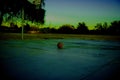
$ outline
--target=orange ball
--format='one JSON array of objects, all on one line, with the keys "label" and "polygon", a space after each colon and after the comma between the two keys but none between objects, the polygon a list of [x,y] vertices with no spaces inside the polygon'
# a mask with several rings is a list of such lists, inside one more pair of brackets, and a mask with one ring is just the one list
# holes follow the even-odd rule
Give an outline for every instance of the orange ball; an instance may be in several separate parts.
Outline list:
[{"label": "orange ball", "polygon": [[58,42],[57,46],[60,50],[61,49],[63,48],[63,43],[62,42]]}]

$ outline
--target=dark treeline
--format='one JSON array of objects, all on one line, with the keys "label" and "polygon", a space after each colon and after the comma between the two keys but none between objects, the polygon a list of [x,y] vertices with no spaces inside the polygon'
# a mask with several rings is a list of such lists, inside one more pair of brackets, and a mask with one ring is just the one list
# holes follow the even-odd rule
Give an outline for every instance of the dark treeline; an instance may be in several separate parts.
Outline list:
[{"label": "dark treeline", "polygon": [[[10,27],[6,26],[0,26],[0,32],[11,33],[21,33],[22,29],[22,27],[18,27],[18,26],[11,22],[10,25]],[[24,26],[24,33],[28,33],[30,31],[37,31],[40,30],[36,27],[31,27],[29,26],[31,25],[27,24],[25,25]]]},{"label": "dark treeline", "polygon": [[68,34],[93,34],[108,35],[120,35],[120,21],[114,21],[110,23],[112,24],[108,25],[106,22],[102,24],[100,23],[96,24],[96,25],[93,30],[89,30],[87,25],[83,22],[81,22],[83,23],[79,22],[76,28],[72,25],[63,25],[58,28],[58,29],[47,27],[49,28],[42,28],[39,30],[43,33],[53,33]]},{"label": "dark treeline", "polygon": [[[51,33],[66,34],[93,34],[108,35],[120,35],[120,21],[113,21],[109,26],[106,22],[102,24],[100,23],[96,24],[96,25],[93,30],[89,30],[85,23],[83,22],[79,22],[76,28],[72,25],[68,25],[68,24],[60,26],[58,29],[54,28],[49,28],[51,27],[44,28],[30,27],[29,23],[28,25],[27,23],[24,27],[24,32],[27,33],[30,31],[37,31],[37,32],[39,31],[41,33]],[[5,32],[20,33],[21,31],[21,27],[19,27],[13,23],[10,23],[10,27],[1,26],[0,29],[1,32]]]}]

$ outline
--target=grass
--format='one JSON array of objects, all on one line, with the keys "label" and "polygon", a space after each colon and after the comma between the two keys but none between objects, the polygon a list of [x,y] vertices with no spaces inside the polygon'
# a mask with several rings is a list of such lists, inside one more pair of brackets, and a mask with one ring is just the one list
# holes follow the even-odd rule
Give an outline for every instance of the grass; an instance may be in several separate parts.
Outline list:
[{"label": "grass", "polygon": [[[89,35],[75,34],[45,34],[39,33],[41,34],[24,34],[24,39],[81,39],[86,40],[84,39],[91,40],[107,40],[120,41],[120,36],[117,36],[113,35],[115,36],[107,35]],[[0,33],[0,40],[9,40],[14,39],[12,40],[16,39],[14,40],[20,40],[21,38],[21,33]]]}]

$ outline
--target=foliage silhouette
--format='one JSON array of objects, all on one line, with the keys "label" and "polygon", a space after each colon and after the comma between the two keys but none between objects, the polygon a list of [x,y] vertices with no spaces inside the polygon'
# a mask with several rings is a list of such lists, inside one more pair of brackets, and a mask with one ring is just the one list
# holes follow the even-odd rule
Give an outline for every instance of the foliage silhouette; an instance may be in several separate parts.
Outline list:
[{"label": "foliage silhouette", "polygon": [[49,27],[45,28],[41,28],[40,31],[40,32],[45,33],[51,33],[51,28]]},{"label": "foliage silhouette", "polygon": [[72,34],[74,33],[74,26],[66,24],[67,25],[63,25],[58,29],[58,33],[61,33]]},{"label": "foliage silhouette", "polygon": [[24,27],[24,32],[28,32],[30,29],[30,25],[28,24],[27,23]]},{"label": "foliage silhouette", "polygon": [[84,22],[80,23],[79,21],[78,26],[76,30],[76,33],[79,34],[88,34],[89,31],[88,28]]},{"label": "foliage silhouette", "polygon": [[5,14],[9,14],[10,16],[7,18],[11,19],[11,15],[12,16],[20,17],[22,13],[22,8],[24,11],[25,18],[24,16],[24,18],[28,20],[39,22],[42,24],[44,23],[45,11],[42,7],[44,3],[45,6],[44,0],[40,0],[42,1],[40,6],[39,9],[36,9],[36,5],[31,3],[27,0],[11,0],[13,1],[9,0],[0,0],[0,26],[3,20],[3,18]]},{"label": "foliage silhouette", "polygon": [[106,22],[104,24],[98,23],[96,24],[95,29],[96,34],[108,34],[108,26]]},{"label": "foliage silhouette", "polygon": [[108,29],[109,34],[120,35],[120,21],[115,21],[111,22],[111,24],[109,28]]}]

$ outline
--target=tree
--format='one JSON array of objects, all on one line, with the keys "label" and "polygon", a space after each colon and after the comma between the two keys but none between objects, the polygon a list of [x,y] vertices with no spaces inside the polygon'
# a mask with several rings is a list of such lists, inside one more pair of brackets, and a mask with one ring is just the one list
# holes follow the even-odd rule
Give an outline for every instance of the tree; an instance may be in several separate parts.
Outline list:
[{"label": "tree", "polygon": [[77,33],[83,34],[87,34],[89,32],[88,28],[84,22],[80,23],[79,21],[78,26],[76,30]]},{"label": "tree", "polygon": [[108,29],[108,25],[107,22],[104,22],[103,27],[104,30],[107,30]]},{"label": "tree", "polygon": [[97,23],[95,27],[95,30],[100,31],[101,31],[103,27],[101,23]]},{"label": "tree", "polygon": [[108,34],[108,26],[107,22],[102,23],[104,24],[98,23],[96,24],[95,29],[96,34]]},{"label": "tree", "polygon": [[111,24],[109,28],[108,29],[109,33],[112,34],[119,35],[120,33],[120,21],[115,21],[111,22]]},{"label": "tree", "polygon": [[57,29],[53,28],[51,28],[51,33],[57,33]]},{"label": "tree", "polygon": [[10,24],[9,32],[16,32],[14,33],[19,32],[18,27],[17,25],[12,22]]},{"label": "tree", "polygon": [[30,25],[28,24],[27,23],[24,27],[24,31],[27,32],[30,30]]},{"label": "tree", "polygon": [[58,33],[63,33],[70,34],[74,33],[74,26],[66,24],[67,25],[63,25],[58,29]]},{"label": "tree", "polygon": [[34,0],[33,3],[34,4],[39,8],[41,8],[45,6],[45,2],[44,1],[46,0]]},{"label": "tree", "polygon": [[48,28],[42,28],[41,27],[40,32],[45,33],[50,33],[51,31],[50,27],[46,27]]},{"label": "tree", "polygon": [[40,0],[40,3],[35,2],[38,0],[33,1],[33,4],[30,5],[26,7],[25,6],[25,10],[26,16],[25,14],[26,18],[24,19],[28,19],[32,21],[39,22],[42,24],[44,24],[45,10],[44,11],[45,2],[44,1],[46,0]]},{"label": "tree", "polygon": [[24,10],[25,19],[33,21],[39,22],[43,24],[44,22],[45,11],[42,6],[43,6],[44,2],[44,0],[41,0],[41,4],[40,5],[39,4],[40,8],[36,9],[36,5],[31,3],[27,0],[11,0],[13,1],[9,0],[0,0],[0,26],[3,20],[3,18],[5,14],[9,14],[10,15],[9,19],[12,15],[13,16],[19,17],[21,15],[21,11]]}]

